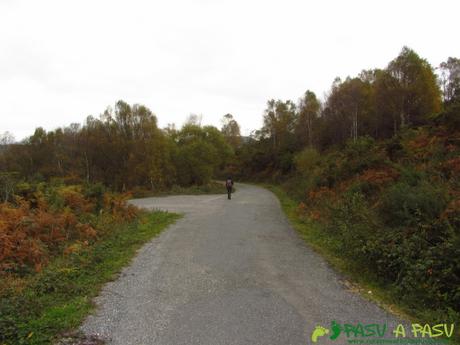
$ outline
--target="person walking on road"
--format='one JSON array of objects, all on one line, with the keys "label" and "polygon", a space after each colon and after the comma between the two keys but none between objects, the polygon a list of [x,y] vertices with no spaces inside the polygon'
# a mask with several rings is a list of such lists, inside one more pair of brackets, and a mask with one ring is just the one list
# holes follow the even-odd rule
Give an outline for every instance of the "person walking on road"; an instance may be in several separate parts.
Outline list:
[{"label": "person walking on road", "polygon": [[233,184],[233,179],[229,176],[226,181],[226,185],[225,183],[227,189],[228,197],[229,201],[231,198],[231,197],[233,186],[234,182]]}]

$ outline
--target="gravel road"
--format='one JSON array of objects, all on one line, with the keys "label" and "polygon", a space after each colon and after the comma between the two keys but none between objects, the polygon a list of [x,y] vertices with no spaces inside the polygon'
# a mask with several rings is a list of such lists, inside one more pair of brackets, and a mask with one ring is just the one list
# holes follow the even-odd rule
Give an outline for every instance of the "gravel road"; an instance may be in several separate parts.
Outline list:
[{"label": "gravel road", "polygon": [[[178,196],[138,199],[132,201],[136,206],[185,213],[184,217],[142,248],[129,267],[125,268],[117,279],[107,285],[96,300],[97,310],[85,322],[81,329],[87,334],[97,334],[107,339],[109,344],[126,345],[160,344],[165,345],[189,345],[252,344],[268,345],[311,344],[311,334],[316,325],[329,327],[332,320],[342,323],[386,323],[392,326],[397,320],[378,307],[347,288],[340,276],[331,269],[322,258],[306,246],[289,224],[280,207],[278,200],[271,192],[258,187],[240,184],[231,201],[224,195]],[[333,341],[324,336],[318,339],[318,344],[346,344],[346,339]]]}]

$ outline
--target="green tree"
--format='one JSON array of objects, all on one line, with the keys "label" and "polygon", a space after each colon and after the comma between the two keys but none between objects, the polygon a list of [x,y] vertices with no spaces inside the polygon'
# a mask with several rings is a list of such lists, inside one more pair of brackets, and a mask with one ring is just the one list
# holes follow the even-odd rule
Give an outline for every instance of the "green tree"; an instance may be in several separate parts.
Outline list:
[{"label": "green tree", "polygon": [[272,99],[267,102],[267,108],[264,113],[263,126],[261,131],[263,136],[270,138],[275,152],[279,151],[280,149],[289,145],[293,138],[293,134],[295,126],[296,116],[296,105],[290,100],[284,102],[280,100],[276,101]]},{"label": "green tree", "polygon": [[338,144],[342,144],[349,138],[356,140],[359,136],[367,134],[371,130],[374,112],[373,95],[373,88],[369,81],[364,81],[359,78],[348,78],[343,82],[338,78],[334,81],[322,115],[323,119],[322,138],[323,145]]},{"label": "green tree", "polygon": [[393,103],[396,105],[399,118],[399,126],[403,127],[407,125],[418,125],[426,123],[427,116],[437,113],[441,110],[441,97],[439,88],[436,77],[430,64],[411,49],[404,47],[398,57],[389,63],[387,70],[390,75],[395,81],[391,87],[395,88]]},{"label": "green tree", "polygon": [[376,74],[376,79],[374,85],[374,98],[376,107],[377,137],[384,138],[395,134],[399,128],[400,124],[401,114],[402,95],[400,91],[400,86],[398,80],[391,75],[387,70],[379,70]]},{"label": "green tree", "polygon": [[446,61],[441,63],[439,67],[440,68],[441,76],[440,75],[442,90],[443,88],[443,95],[444,103],[448,104],[460,101],[460,59],[451,57],[449,57]]},{"label": "green tree", "polygon": [[270,144],[266,147],[268,158],[274,168],[278,168],[285,172],[289,171],[293,165],[293,154],[296,148],[295,128],[297,119],[296,107],[294,103],[289,100],[284,102],[279,100],[277,101],[273,100],[267,101],[267,108],[264,114],[264,124],[260,132],[260,137],[267,140]]},{"label": "green tree", "polygon": [[221,131],[228,143],[235,149],[241,145],[241,138],[240,127],[238,123],[234,118],[232,114],[225,114],[222,120],[223,125],[222,126]]},{"label": "green tree", "polygon": [[176,167],[178,182],[182,185],[198,184],[199,185],[209,183],[214,173],[223,168],[233,151],[222,134],[218,129],[212,126],[201,127],[194,124],[185,124],[181,130],[176,133],[173,139],[177,146],[174,152],[174,163]]},{"label": "green tree", "polygon": [[314,129],[317,122],[320,109],[320,103],[316,96],[314,92],[307,90],[299,102],[299,110],[298,119],[295,132],[301,147],[307,146],[312,146],[314,139]]}]

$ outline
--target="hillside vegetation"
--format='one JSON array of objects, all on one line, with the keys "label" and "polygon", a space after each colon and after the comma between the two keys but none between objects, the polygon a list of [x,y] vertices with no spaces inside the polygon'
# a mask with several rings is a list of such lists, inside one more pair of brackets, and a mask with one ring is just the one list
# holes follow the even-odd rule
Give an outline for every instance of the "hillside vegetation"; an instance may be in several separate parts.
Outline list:
[{"label": "hillside vegetation", "polygon": [[280,185],[285,194],[280,193],[295,203],[295,210],[290,215],[305,238],[319,250],[344,263],[345,271],[360,273],[384,290],[410,314],[429,322],[458,321],[460,312],[460,59],[450,58],[440,66],[436,75],[432,66],[409,48],[405,48],[385,69],[364,71],[357,77],[344,80],[336,79],[325,101],[321,103],[312,91],[307,91],[297,104],[291,101],[270,100],[264,115],[264,125],[236,152],[235,173],[243,178]]},{"label": "hillside vegetation", "polygon": [[350,141],[340,150],[332,150],[321,155],[315,149],[306,149],[296,156],[296,168],[292,176],[281,184],[291,198],[297,201],[295,216],[302,223],[309,239],[335,256],[344,259],[353,271],[376,280],[392,292],[395,301],[404,304],[408,312],[422,317],[428,322],[449,320],[453,322],[459,319],[460,306],[460,131],[451,132],[446,127],[427,127],[403,131],[396,137],[386,141],[376,141],[369,137],[360,138],[356,141]]}]

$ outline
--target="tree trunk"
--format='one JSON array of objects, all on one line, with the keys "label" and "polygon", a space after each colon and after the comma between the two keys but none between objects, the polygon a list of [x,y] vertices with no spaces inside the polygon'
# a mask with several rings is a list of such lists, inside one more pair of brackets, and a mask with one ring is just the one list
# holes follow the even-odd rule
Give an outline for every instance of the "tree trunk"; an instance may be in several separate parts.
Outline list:
[{"label": "tree trunk", "polygon": [[88,184],[90,179],[90,175],[89,164],[88,159],[86,151],[84,152],[85,160],[86,176],[86,180]]},{"label": "tree trunk", "polygon": [[401,111],[400,114],[400,119],[401,125],[400,123],[400,128],[405,127],[406,121],[404,120],[406,120],[405,116],[404,111]]}]

